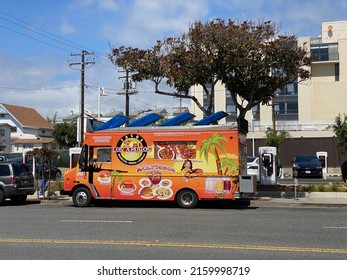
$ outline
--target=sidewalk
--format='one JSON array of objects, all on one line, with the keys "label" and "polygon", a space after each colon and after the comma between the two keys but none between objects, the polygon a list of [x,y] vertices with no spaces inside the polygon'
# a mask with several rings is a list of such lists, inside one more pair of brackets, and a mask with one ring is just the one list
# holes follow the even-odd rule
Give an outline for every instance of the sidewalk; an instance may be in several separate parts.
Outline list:
[{"label": "sidewalk", "polygon": [[27,200],[30,201],[41,201],[41,203],[43,202],[52,203],[65,201],[69,202],[70,200],[72,204],[72,198],[66,195],[60,195],[59,192],[55,192],[54,195],[48,196],[46,192],[44,199],[40,199],[39,200],[38,195],[36,191],[34,194],[27,197]]},{"label": "sidewalk", "polygon": [[[327,192],[297,193],[297,197],[293,192],[265,191],[261,191],[263,192],[258,192],[253,196],[248,197],[251,207],[312,207],[316,206],[325,207],[347,207],[347,192]],[[40,201],[45,204],[52,203],[72,203],[72,198],[65,195],[60,195],[57,191],[54,196],[46,197],[43,199],[39,199],[36,192],[33,196],[28,196],[27,200],[32,201]]]},{"label": "sidewalk", "polygon": [[313,207],[347,207],[347,198],[335,198],[335,199],[327,197],[315,198],[299,197],[301,198],[281,198],[263,197],[261,198],[255,198],[252,200],[250,205],[256,207]]}]

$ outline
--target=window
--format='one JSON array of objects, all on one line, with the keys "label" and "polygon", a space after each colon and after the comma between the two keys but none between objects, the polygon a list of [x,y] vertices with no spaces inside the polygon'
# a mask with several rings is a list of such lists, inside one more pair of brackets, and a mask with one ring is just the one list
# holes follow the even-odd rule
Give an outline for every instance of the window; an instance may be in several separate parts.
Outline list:
[{"label": "window", "polygon": [[339,67],[339,63],[335,63],[335,81],[339,81],[339,72],[340,74]]},{"label": "window", "polygon": [[97,150],[96,154],[97,162],[111,162],[111,147],[98,147]]},{"label": "window", "polygon": [[0,129],[0,136],[5,136],[5,129]]},{"label": "window", "polygon": [[21,164],[13,164],[12,166],[14,173],[14,175],[19,176],[27,175],[31,173],[31,171],[27,165]]},{"label": "window", "polygon": [[[82,171],[86,171],[87,167],[88,155],[88,149],[89,149],[88,145],[83,145],[79,159],[79,164]],[[93,157],[92,153],[92,149],[91,151],[91,161]]]},{"label": "window", "polygon": [[[212,89],[212,87],[209,83],[209,85],[206,85],[207,91],[204,89],[203,96],[203,106],[206,110],[208,108],[209,104],[209,97],[211,93]],[[214,99],[212,99],[212,108],[211,112],[214,113]]]},{"label": "window", "polygon": [[0,176],[9,176],[10,174],[10,172],[9,165],[0,165]]},{"label": "window", "polygon": [[296,80],[295,82],[288,84],[282,87],[277,89],[275,92],[276,96],[284,96],[288,95],[292,96],[297,95],[298,89],[298,84]]},{"label": "window", "polygon": [[338,44],[336,43],[333,43],[329,44],[312,44],[311,47],[311,58],[313,62],[322,61],[326,61],[337,60],[339,59],[338,48]]},{"label": "window", "polygon": [[230,115],[226,117],[227,122],[232,122],[236,121],[237,117],[237,107],[234,103],[232,99],[231,94],[229,90],[226,90],[226,113],[227,113]]},{"label": "window", "polygon": [[33,144],[23,144],[23,149],[29,149],[33,148]]},{"label": "window", "polygon": [[297,113],[298,111],[298,104],[295,102],[282,102],[278,104],[278,108],[277,113],[284,114],[290,114]]},{"label": "window", "polygon": [[311,57],[312,61],[327,61],[329,60],[328,47],[327,45],[321,45],[319,46],[312,46],[311,49]]}]

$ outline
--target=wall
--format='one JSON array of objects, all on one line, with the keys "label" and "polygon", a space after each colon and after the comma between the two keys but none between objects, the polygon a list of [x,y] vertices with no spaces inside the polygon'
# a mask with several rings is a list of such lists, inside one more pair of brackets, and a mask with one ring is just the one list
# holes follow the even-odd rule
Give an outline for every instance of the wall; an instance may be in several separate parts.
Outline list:
[{"label": "wall", "polygon": [[[281,148],[276,158],[280,158],[282,163],[283,167],[287,168],[292,166],[292,162],[295,156],[299,154],[316,154],[317,151],[324,151],[328,152],[328,168],[340,168],[340,162],[337,149],[337,137],[322,138],[324,137],[318,137],[316,138],[291,138],[287,140]],[[263,139],[255,139],[255,149],[256,157],[258,154],[258,148],[261,146],[265,146]],[[252,155],[252,139],[247,139],[247,155],[250,156]],[[342,160],[347,159],[347,154]]]}]

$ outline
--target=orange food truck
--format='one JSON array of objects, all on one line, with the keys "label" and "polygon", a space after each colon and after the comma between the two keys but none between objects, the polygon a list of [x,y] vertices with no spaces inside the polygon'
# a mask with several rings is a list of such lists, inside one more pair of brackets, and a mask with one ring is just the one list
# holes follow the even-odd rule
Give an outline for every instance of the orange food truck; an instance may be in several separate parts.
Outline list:
[{"label": "orange food truck", "polygon": [[64,193],[72,196],[74,206],[82,207],[90,205],[93,200],[103,199],[122,200],[176,201],[179,207],[192,208],[196,206],[199,200],[241,199],[243,192],[254,192],[256,186],[248,180],[246,187],[242,186],[241,174],[246,172],[246,155],[245,134],[239,132],[237,128],[225,125],[207,126],[143,127],[125,127],[85,133],[84,143],[76,166],[64,173]]}]

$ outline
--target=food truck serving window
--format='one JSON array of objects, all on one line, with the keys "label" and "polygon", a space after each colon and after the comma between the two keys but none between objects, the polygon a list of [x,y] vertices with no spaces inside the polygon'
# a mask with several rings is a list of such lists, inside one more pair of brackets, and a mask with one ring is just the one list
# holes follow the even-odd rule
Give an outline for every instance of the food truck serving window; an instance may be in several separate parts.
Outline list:
[{"label": "food truck serving window", "polygon": [[100,147],[96,149],[96,154],[94,155],[96,158],[97,162],[111,162],[111,147]]}]

